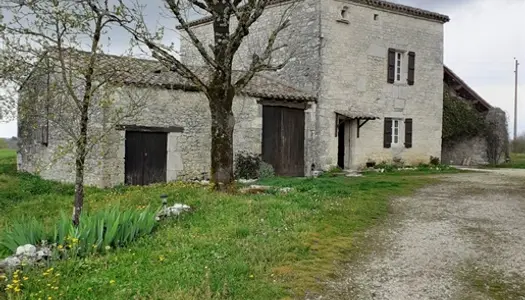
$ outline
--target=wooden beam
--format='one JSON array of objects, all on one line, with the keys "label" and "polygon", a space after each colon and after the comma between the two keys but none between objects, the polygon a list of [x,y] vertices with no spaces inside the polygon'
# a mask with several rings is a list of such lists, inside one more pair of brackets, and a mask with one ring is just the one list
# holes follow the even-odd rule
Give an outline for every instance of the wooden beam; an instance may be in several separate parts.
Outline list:
[{"label": "wooden beam", "polygon": [[357,131],[357,138],[361,137],[360,136],[360,128],[366,124],[369,120],[370,119],[364,119],[364,122],[363,123],[359,123],[361,122],[361,119],[357,119],[358,126]]},{"label": "wooden beam", "polygon": [[117,131],[118,130],[132,131],[145,132],[167,132],[165,133],[177,132],[181,133],[184,132],[184,128],[179,126],[168,126],[164,127],[152,126],[128,125],[122,125],[120,124],[115,126]]}]

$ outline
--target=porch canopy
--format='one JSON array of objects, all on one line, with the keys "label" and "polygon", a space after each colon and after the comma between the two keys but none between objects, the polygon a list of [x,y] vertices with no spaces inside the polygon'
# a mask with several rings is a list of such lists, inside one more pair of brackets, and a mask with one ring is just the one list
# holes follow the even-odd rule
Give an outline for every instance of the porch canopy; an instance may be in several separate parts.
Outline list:
[{"label": "porch canopy", "polygon": [[357,128],[357,138],[361,137],[360,136],[360,128],[366,124],[369,120],[373,120],[380,119],[380,117],[373,114],[362,112],[353,109],[351,110],[343,110],[335,111],[336,117],[336,137],[337,137],[339,125],[343,122],[347,120],[357,120],[358,127]]}]

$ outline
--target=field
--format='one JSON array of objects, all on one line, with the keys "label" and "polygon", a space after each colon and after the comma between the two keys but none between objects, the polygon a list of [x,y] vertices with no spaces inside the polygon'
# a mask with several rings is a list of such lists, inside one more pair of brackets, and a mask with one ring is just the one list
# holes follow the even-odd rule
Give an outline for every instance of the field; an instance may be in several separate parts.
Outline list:
[{"label": "field", "polygon": [[[362,232],[383,219],[388,213],[389,198],[409,194],[419,187],[436,181],[435,177],[420,172],[402,173],[369,174],[358,178],[337,177],[284,179],[279,177],[262,183],[283,187],[291,187],[295,190],[288,194],[232,195],[213,192],[205,187],[180,182],[146,187],[118,187],[104,190],[88,187],[86,198],[86,210],[91,211],[118,204],[122,207],[135,207],[150,204],[160,205],[160,195],[167,194],[170,203],[179,202],[192,206],[195,211],[180,218],[163,223],[152,235],[141,239],[126,248],[112,249],[105,254],[58,262],[52,265],[56,280],[51,287],[47,281],[50,275],[38,269],[28,271],[21,298],[64,299],[275,299],[292,298],[322,288],[323,280],[329,279],[356,250],[354,244]],[[72,207],[73,186],[44,180],[32,175],[16,173],[14,151],[0,151],[0,233],[13,221],[25,217],[34,217],[49,225],[57,220],[61,210],[69,214]],[[0,253],[1,258],[10,253]]]},{"label": "field", "polygon": [[498,166],[498,167],[505,168],[514,168],[525,169],[525,153],[512,153],[511,156],[511,161],[510,163],[506,163],[499,165]]}]

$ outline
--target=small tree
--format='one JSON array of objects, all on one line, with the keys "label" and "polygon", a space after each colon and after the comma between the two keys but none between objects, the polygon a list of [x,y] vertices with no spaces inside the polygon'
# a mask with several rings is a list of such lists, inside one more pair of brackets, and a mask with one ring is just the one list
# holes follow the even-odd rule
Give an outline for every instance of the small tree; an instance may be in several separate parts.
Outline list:
[{"label": "small tree", "polygon": [[[84,202],[84,185],[86,158],[95,149],[101,154],[100,147],[108,133],[114,128],[112,125],[139,112],[144,99],[129,98],[128,104],[111,110],[116,85],[109,84],[114,76],[131,71],[105,63],[101,54],[105,41],[104,37],[114,20],[95,8],[100,7],[107,11],[111,10],[108,0],[42,0],[36,1],[2,0],[2,13],[6,17],[1,24],[2,56],[0,75],[3,81],[14,87],[12,92],[3,94],[2,106],[9,116],[14,116],[13,109],[19,101],[18,118],[26,129],[45,119],[44,130],[49,130],[50,126],[56,129],[62,140],[52,162],[66,156],[73,156],[75,177],[75,196],[72,220],[78,226]],[[34,92],[27,99],[18,98],[17,89]],[[92,118],[103,126],[93,126]],[[86,49],[82,53],[75,49]],[[33,123],[27,125],[30,119]]]},{"label": "small tree", "polygon": [[[244,88],[257,73],[282,69],[291,57],[285,55],[277,60],[274,54],[289,47],[285,39],[278,43],[279,34],[289,27],[289,17],[296,3],[292,1],[267,36],[266,42],[247,56],[252,58],[248,68],[238,77],[233,77],[234,58],[243,43],[247,40],[251,28],[259,19],[267,7],[274,0],[241,0],[223,1],[201,0],[163,0],[164,10],[161,14],[172,18],[174,27],[178,26],[184,35],[199,52],[205,64],[205,68],[198,72],[191,66],[181,62],[171,45],[162,43],[162,33],[149,31],[139,4],[132,6],[120,0],[121,6],[125,8],[113,14],[109,13],[119,24],[131,33],[135,39],[151,51],[152,56],[171,70],[191,82],[207,97],[211,114],[211,178],[216,189],[225,189],[234,181],[233,164],[233,133],[235,121],[232,109],[232,105],[235,94]],[[210,16],[213,30],[213,40],[209,46],[199,36],[190,23],[193,16],[192,12],[198,12]]]}]

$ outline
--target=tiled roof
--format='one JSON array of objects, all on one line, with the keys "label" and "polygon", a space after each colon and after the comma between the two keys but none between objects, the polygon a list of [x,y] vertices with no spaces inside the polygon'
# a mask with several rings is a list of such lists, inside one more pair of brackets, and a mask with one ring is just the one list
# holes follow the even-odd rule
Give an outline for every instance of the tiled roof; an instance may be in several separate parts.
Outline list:
[{"label": "tiled roof", "polygon": [[[134,58],[130,57],[101,54],[97,59],[98,63],[95,73],[95,78],[104,78],[110,82],[123,84],[138,85],[155,86],[172,89],[178,89],[194,91],[198,91],[197,87],[189,80],[168,69],[156,60]],[[256,74],[244,89],[239,93],[258,98],[287,100],[290,101],[316,101],[316,97],[308,92],[300,90],[282,82],[261,74]],[[73,50],[68,52],[68,63],[80,67],[85,66],[88,60],[88,53],[80,51]],[[205,67],[190,67],[195,74],[205,81],[210,73]],[[244,71],[237,70],[233,72],[233,81],[244,75]],[[52,51],[47,54],[51,55]]]},{"label": "tiled roof", "polygon": [[376,115],[370,113],[366,113],[355,109],[351,109],[349,110],[339,111],[335,111],[336,114],[343,116],[350,119],[355,119],[372,120],[379,119],[380,117]]},{"label": "tiled roof", "polygon": [[492,105],[490,104],[482,97],[475,91],[463,80],[454,72],[448,67],[444,65],[444,75],[447,80],[447,76],[457,83],[461,85],[468,94],[474,99],[486,110],[492,109]]},{"label": "tiled roof", "polygon": [[[391,11],[397,13],[401,13],[424,18],[439,21],[444,23],[450,21],[450,17],[438,13],[413,7],[382,0],[346,0],[354,3],[361,4]],[[212,21],[214,19],[210,16],[206,16],[208,17],[201,18],[187,23],[190,26],[195,26],[207,23]],[[271,5],[285,3],[293,1],[294,0],[272,0],[266,5]],[[181,29],[181,27],[177,25],[177,29]]]}]

